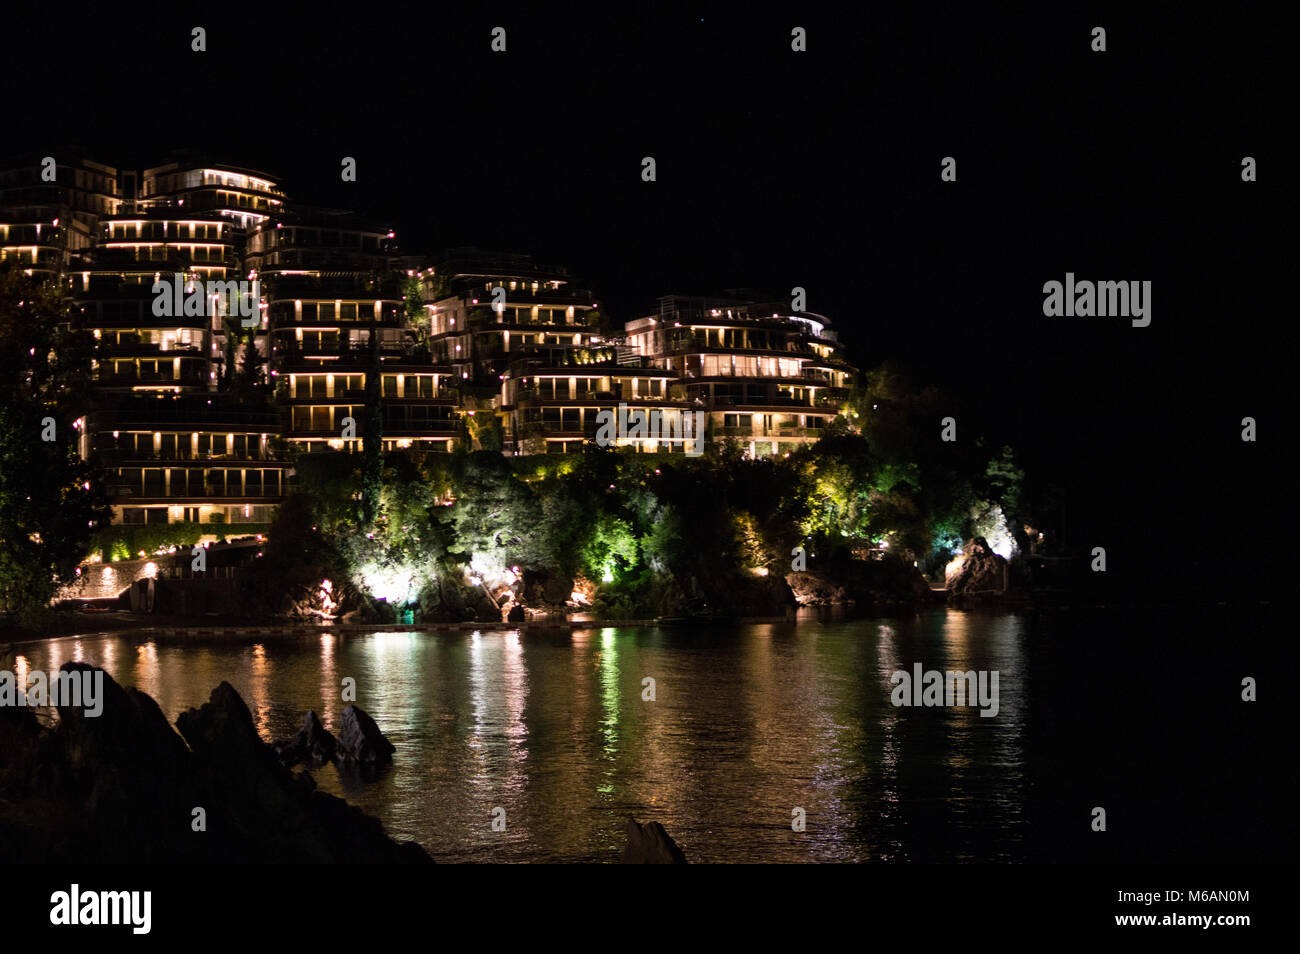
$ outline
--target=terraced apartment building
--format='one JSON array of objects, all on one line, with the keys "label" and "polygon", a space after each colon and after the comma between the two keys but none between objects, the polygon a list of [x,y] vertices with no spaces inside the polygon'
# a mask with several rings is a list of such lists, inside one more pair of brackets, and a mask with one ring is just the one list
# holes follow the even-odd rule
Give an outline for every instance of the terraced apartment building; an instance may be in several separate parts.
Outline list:
[{"label": "terraced apartment building", "polygon": [[626,324],[625,345],[649,366],[667,372],[689,406],[707,413],[706,439],[714,440],[739,440],[752,457],[786,453],[793,446],[814,441],[839,412],[848,395],[854,374],[826,317],[806,312],[790,313],[788,303],[773,302],[757,292],[737,291],[722,299],[673,295],[660,298],[659,311]]},{"label": "terraced apartment building", "polygon": [[[301,453],[360,450],[371,404],[379,408],[385,450],[449,452],[460,446],[519,454],[580,452],[595,442],[600,414],[623,407],[651,412],[667,433],[689,413],[701,417],[706,441],[739,440],[750,455],[779,454],[816,438],[839,411],[854,376],[828,319],[739,291],[722,298],[663,297],[656,312],[617,327],[603,314],[592,291],[527,256],[454,247],[435,261],[399,255],[394,229],[346,212],[291,201],[270,174],[191,155],[137,173],[81,158],[52,163],[34,155],[0,168],[0,261],[62,283],[72,297],[74,321],[94,336],[95,405],[87,411],[81,449],[109,470],[114,523],[194,522],[211,526],[264,525],[292,485],[293,461]],[[657,434],[619,436],[611,443],[645,452],[682,452],[683,444]],[[242,283],[250,310],[239,312],[231,298],[209,292],[222,283]],[[168,282],[175,286],[175,307],[158,307]]]},{"label": "terraced apartment building", "polygon": [[23,269],[27,274],[45,277],[61,276],[78,255],[96,243],[96,224],[101,216],[114,214],[122,203],[116,169],[82,157],[66,157],[61,161],[54,157],[30,156],[0,169],[0,266],[6,263]]},{"label": "terraced apartment building", "polygon": [[452,374],[450,367],[432,362],[427,344],[421,344],[405,298],[415,274],[397,257],[394,232],[346,212],[298,207],[275,222],[268,222],[251,235],[247,262],[251,273],[259,276],[265,294],[272,339],[269,366],[281,418],[280,435],[295,453],[361,449],[369,380],[373,375],[382,404],[383,447],[388,450],[448,451],[459,436],[456,395],[447,383]]}]

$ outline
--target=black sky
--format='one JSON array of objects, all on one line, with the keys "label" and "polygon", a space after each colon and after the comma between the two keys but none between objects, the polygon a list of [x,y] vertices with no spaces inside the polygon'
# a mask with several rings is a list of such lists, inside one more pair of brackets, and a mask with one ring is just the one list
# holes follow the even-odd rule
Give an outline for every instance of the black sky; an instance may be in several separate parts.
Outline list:
[{"label": "black sky", "polygon": [[[125,167],[149,164],[174,147],[198,148],[272,172],[294,198],[366,212],[393,223],[405,253],[463,244],[533,253],[541,261],[566,264],[619,320],[649,311],[660,293],[712,293],[728,287],[807,288],[809,309],[831,316],[861,366],[892,360],[951,393],[960,436],[1013,443],[1033,471],[1071,490],[1070,532],[1079,547],[1102,539],[1132,560],[1173,559],[1206,542],[1278,550],[1296,523],[1280,496],[1295,489],[1289,470],[1296,343],[1292,279],[1295,83],[1287,31],[1264,15],[1235,7],[1211,17],[1181,6],[1143,12],[1051,5],[1021,11],[822,9],[807,4],[726,11],[706,5],[614,6],[595,16],[534,4],[524,8],[313,4],[293,13],[202,4],[104,9],[91,15],[9,14],[0,47],[10,77],[0,154],[79,145]],[[1044,318],[1042,284],[1070,270],[1081,278],[1153,281],[1153,324],[1140,330],[1119,319]],[[1257,417],[1261,443],[1240,442],[1240,419]],[[791,27],[808,29],[808,53],[790,52]],[[207,53],[190,51],[190,27],[207,28]],[[940,182],[941,157],[957,158],[958,182]],[[357,158],[358,182],[340,181],[341,157]],[[1259,182],[1241,182],[1240,160],[1258,159]],[[508,52],[490,52],[491,28],[506,27]],[[641,157],[656,158],[658,182],[640,181]],[[1091,52],[1090,31],[1106,27],[1108,52]]]}]

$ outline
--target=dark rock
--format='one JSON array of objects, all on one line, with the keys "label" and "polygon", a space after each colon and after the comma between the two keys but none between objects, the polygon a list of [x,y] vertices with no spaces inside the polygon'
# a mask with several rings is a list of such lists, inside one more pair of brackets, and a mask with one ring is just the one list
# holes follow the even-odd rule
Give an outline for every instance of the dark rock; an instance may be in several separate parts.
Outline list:
[{"label": "dark rock", "polygon": [[622,860],[623,864],[687,864],[685,855],[659,822],[638,823],[635,819],[629,818],[627,828],[627,841]]},{"label": "dark rock", "polygon": [[376,764],[390,761],[396,749],[383,734],[373,719],[362,709],[354,705],[348,705],[342,711],[338,738],[337,755],[341,761]]},{"label": "dark rock", "polygon": [[849,596],[846,587],[841,583],[818,574],[806,572],[792,572],[785,577],[800,605],[818,606],[823,605],[837,605],[849,602]]},{"label": "dark rock", "polygon": [[528,619],[523,605],[516,604],[510,610],[507,616],[507,622],[524,622]]},{"label": "dark rock", "polygon": [[[386,836],[379,822],[341,800],[317,791],[307,773],[292,774],[258,735],[247,707],[234,689],[222,682],[203,706],[183,713],[177,721],[184,739],[169,726],[160,708],[147,694],[121,687],[104,673],[101,714],[92,718],[76,707],[61,707],[58,723],[42,728],[28,710],[0,710],[0,857],[41,863],[104,863],[430,862],[419,845],[396,843]],[[195,808],[205,809],[206,830],[195,832],[192,826]],[[98,672],[85,664],[69,663],[62,670]]]},{"label": "dark rock", "polygon": [[965,546],[963,558],[958,566],[952,567],[946,575],[946,584],[949,594],[959,596],[980,593],[999,593],[1005,591],[1008,585],[1007,560],[994,552],[983,537],[975,537]]},{"label": "dark rock", "polygon": [[314,765],[322,765],[336,757],[337,742],[333,735],[329,733],[314,712],[309,710],[305,715],[302,728],[291,739],[272,742],[273,749],[284,765],[291,767],[302,761]]},{"label": "dark rock", "polygon": [[863,606],[900,606],[922,602],[930,596],[930,588],[924,577],[911,561],[900,559],[891,553],[877,559],[843,561],[809,571],[792,573],[786,577],[800,605],[810,606],[852,604]]}]

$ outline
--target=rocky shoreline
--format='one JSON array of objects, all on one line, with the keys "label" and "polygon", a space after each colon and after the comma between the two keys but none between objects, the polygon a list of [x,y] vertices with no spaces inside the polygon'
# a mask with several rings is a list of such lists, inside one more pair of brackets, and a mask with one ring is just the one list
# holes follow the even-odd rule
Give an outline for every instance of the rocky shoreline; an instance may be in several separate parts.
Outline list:
[{"label": "rocky shoreline", "polygon": [[51,614],[44,630],[0,632],[0,641],[13,643],[145,628],[218,638],[234,634],[274,637],[311,635],[327,630],[342,633],[395,627],[418,631],[603,626],[647,626],[705,622],[736,623],[793,620],[798,610],[810,608],[842,608],[866,615],[893,615],[937,604],[1020,606],[1027,601],[1022,575],[981,538],[975,538],[949,567],[943,588],[932,584],[911,563],[889,556],[767,577],[733,575],[711,580],[676,581],[655,599],[653,613],[631,619],[618,605],[574,608],[553,602],[551,593],[530,581],[524,588],[523,602],[514,604],[508,618],[482,588],[464,587],[476,604],[451,586],[455,599],[421,608],[412,622],[403,622],[389,605],[368,600],[333,618],[303,612],[287,597],[276,610],[250,614],[227,609],[223,612],[176,612],[187,600],[162,596],[167,587],[182,588],[191,581],[158,580],[159,612],[139,612],[121,598],[93,609],[65,606]]},{"label": "rocky shoreline", "polygon": [[[433,863],[429,855],[415,842],[396,842],[387,836],[380,822],[337,797],[318,791],[309,773],[291,771],[258,734],[244,700],[224,681],[204,704],[180,714],[173,729],[152,697],[133,688],[123,688],[104,672],[102,715],[89,719],[78,706],[60,707],[57,724],[43,727],[28,708],[0,707],[0,857],[43,863]],[[62,671],[97,671],[84,663],[64,663]]]},{"label": "rocky shoreline", "polygon": [[[564,605],[540,585],[526,584],[524,602],[514,604],[508,618],[482,588],[446,585],[442,588],[458,598],[424,606],[407,628],[551,627],[657,625],[706,620],[737,623],[789,619],[802,607],[844,606],[871,613],[888,613],[920,607],[943,599],[911,564],[892,558],[777,576],[728,575],[709,580],[694,578],[673,581],[655,595],[650,613],[635,612],[646,607]],[[206,605],[173,593],[200,582],[156,580],[157,600],[146,613],[125,597],[84,604],[69,600],[51,613],[41,631],[0,629],[0,642],[13,643],[142,628],[224,630],[259,628],[317,630],[323,626],[340,630],[404,625],[390,605],[367,600],[331,618],[303,611],[298,602],[286,597],[275,608],[249,613],[236,602],[199,612]]]}]

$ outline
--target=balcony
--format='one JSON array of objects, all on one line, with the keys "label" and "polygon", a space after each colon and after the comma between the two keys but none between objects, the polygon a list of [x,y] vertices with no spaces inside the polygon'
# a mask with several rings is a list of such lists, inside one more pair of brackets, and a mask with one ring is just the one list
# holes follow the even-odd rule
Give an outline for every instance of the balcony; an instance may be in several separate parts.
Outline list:
[{"label": "balcony", "polygon": [[717,408],[739,407],[786,408],[810,408],[815,405],[807,400],[801,400],[785,395],[777,395],[771,396],[758,394],[743,397],[728,395],[715,396],[712,400],[712,407]]},{"label": "balcony", "polygon": [[123,342],[114,344],[102,342],[97,344],[94,349],[95,357],[101,359],[137,357],[204,357],[204,351],[200,345],[185,343],[175,343],[165,349],[161,343]]},{"label": "balcony", "polygon": [[717,437],[767,440],[778,439],[805,439],[818,440],[824,433],[824,429],[796,427],[776,426],[767,429],[757,425],[746,426],[717,427],[714,432]]},{"label": "balcony", "polygon": [[171,503],[198,503],[211,499],[277,499],[285,496],[285,489],[265,487],[253,488],[221,487],[213,484],[203,487],[201,492],[190,493],[190,488],[175,488],[168,494],[162,485],[129,485],[111,482],[108,489],[114,503],[131,503],[135,504],[148,502]]},{"label": "balcony", "polygon": [[139,428],[150,429],[156,424],[171,424],[179,431],[197,431],[201,433],[217,433],[230,430],[251,433],[273,433],[276,426],[276,416],[273,410],[249,410],[243,407],[238,409],[202,402],[196,404],[187,401],[142,397],[119,405],[103,405],[90,414],[90,423],[98,431]]},{"label": "balcony", "polygon": [[585,406],[616,407],[620,402],[632,407],[648,406],[655,407],[687,407],[688,403],[682,395],[674,398],[661,395],[627,395],[612,391],[598,391],[580,392],[575,395],[557,395],[553,393],[542,393],[532,388],[521,387],[516,389],[514,396],[514,406],[518,408],[552,406]]},{"label": "balcony", "polygon": [[208,469],[215,465],[220,469],[240,469],[243,465],[255,466],[261,469],[268,465],[282,464],[269,449],[265,457],[247,453],[212,454],[204,451],[196,455],[187,452],[168,455],[163,453],[148,454],[124,449],[95,449],[91,454],[101,466],[110,467],[144,468],[164,468],[185,470]]}]

